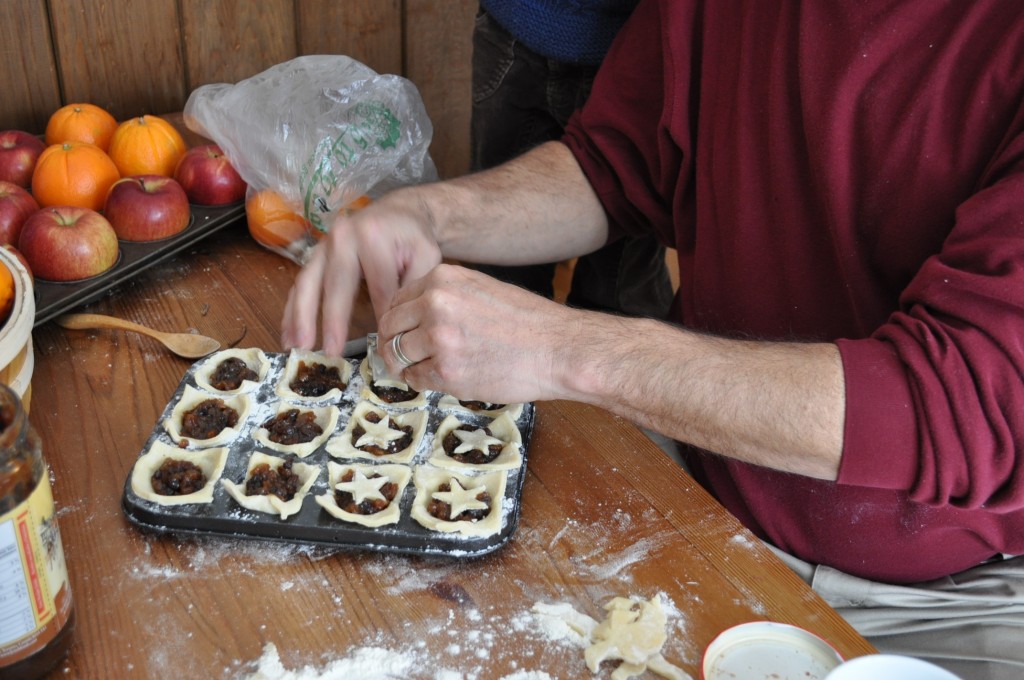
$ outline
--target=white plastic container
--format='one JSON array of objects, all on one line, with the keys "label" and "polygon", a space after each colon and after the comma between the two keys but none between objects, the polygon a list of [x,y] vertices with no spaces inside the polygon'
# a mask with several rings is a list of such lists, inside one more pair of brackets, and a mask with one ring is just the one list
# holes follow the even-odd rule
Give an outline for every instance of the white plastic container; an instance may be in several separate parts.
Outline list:
[{"label": "white plastic container", "polygon": [[24,409],[28,414],[31,395],[31,382],[34,366],[34,358],[31,335],[35,317],[35,300],[33,284],[31,275],[16,255],[6,248],[0,248],[0,265],[5,266],[11,271],[14,279],[14,304],[9,317],[0,329],[0,382],[11,387],[20,397]]},{"label": "white plastic container", "polygon": [[704,680],[823,680],[844,661],[837,651],[821,638],[803,629],[790,625],[764,621],[756,621],[732,627],[724,631],[710,643],[704,654],[702,671]]}]

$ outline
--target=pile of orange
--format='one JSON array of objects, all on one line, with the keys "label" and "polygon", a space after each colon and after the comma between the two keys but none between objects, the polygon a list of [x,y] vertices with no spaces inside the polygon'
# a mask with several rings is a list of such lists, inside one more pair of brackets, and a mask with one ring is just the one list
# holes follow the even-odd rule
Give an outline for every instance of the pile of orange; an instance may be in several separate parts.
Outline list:
[{"label": "pile of orange", "polygon": [[32,180],[32,193],[41,207],[60,206],[73,206],[89,208],[98,211],[102,210],[108,190],[121,176],[112,159],[100,147],[84,142],[68,141],[47,147],[38,158]]},{"label": "pile of orange", "polygon": [[6,265],[0,263],[0,327],[4,324],[13,309],[15,292],[15,281],[13,275]]},{"label": "pile of orange", "polygon": [[[314,227],[303,215],[294,210],[280,194],[272,189],[267,188],[258,191],[250,190],[245,203],[248,229],[252,237],[259,243],[272,249],[287,249],[294,243],[320,239],[325,233]],[[365,195],[357,198],[343,210],[347,214],[360,209],[370,204],[372,199]]]},{"label": "pile of orange", "polygon": [[110,186],[122,176],[149,174],[173,176],[175,167],[186,150],[186,143],[178,131],[164,119],[149,115],[133,118],[118,124],[111,114],[100,107],[90,104],[70,104],[56,111],[49,120],[45,135],[48,146],[38,159],[32,179],[32,192],[42,207],[62,205],[84,207],[101,211]]},{"label": "pile of orange", "polygon": [[248,229],[253,238],[259,243],[267,247],[287,249],[292,243],[305,239],[308,234],[319,234],[302,215],[294,211],[280,194],[270,188],[257,191],[250,191],[245,204]]},{"label": "pile of orange", "polygon": [[122,176],[150,174],[173,177],[176,166],[187,149],[184,139],[172,125],[163,119],[153,115],[145,115],[127,120],[120,124],[114,133],[109,145],[108,154],[116,165]]},{"label": "pile of orange", "polygon": [[82,142],[92,144],[106,151],[118,125],[117,120],[110,113],[98,106],[87,103],[71,104],[62,107],[52,114],[46,127],[45,142],[49,146],[66,142]]}]

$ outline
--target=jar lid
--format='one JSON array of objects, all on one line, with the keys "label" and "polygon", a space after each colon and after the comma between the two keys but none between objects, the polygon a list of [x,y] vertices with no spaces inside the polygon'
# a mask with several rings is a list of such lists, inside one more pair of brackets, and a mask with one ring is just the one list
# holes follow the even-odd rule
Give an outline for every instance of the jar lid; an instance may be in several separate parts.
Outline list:
[{"label": "jar lid", "polygon": [[705,651],[703,662],[703,676],[705,680],[764,680],[768,678],[799,678],[803,680],[822,680],[843,661],[837,651],[821,638],[803,629],[790,625],[764,621],[743,624],[727,629],[714,639]]}]

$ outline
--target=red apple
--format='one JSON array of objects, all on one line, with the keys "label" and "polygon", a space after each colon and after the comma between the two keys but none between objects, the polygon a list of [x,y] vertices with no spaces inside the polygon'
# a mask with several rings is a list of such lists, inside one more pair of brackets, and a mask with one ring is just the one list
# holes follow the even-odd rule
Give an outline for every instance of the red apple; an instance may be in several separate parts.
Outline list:
[{"label": "red apple", "polygon": [[42,208],[30,216],[23,226],[18,247],[36,278],[54,281],[75,281],[95,276],[112,268],[117,263],[119,246],[117,236],[109,222],[99,213],[88,208],[65,206]]},{"label": "red apple", "polygon": [[0,181],[0,244],[17,244],[23,224],[31,214],[39,210],[39,205],[30,193],[22,187],[8,181]]},{"label": "red apple", "polygon": [[10,182],[27,189],[30,185],[33,172],[37,159],[45,148],[45,143],[37,137],[27,132],[19,130],[8,130],[0,132],[0,180]]},{"label": "red apple", "polygon": [[189,200],[181,186],[173,178],[156,175],[137,175],[120,179],[111,186],[105,202],[104,214],[121,240],[139,242],[160,240],[174,235],[186,229],[190,222],[191,214]]},{"label": "red apple", "polygon": [[237,172],[218,145],[210,144],[194,147],[188,150],[178,163],[174,175],[175,179],[181,184],[192,203],[207,206],[223,205],[240,202],[244,199],[247,185]]}]

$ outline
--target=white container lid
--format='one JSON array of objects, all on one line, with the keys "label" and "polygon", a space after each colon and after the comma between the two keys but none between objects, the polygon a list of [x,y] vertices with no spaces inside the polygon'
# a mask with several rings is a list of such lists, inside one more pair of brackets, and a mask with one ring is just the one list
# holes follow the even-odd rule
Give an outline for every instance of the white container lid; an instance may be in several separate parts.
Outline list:
[{"label": "white container lid", "polygon": [[803,629],[790,625],[764,621],[758,621],[739,625],[726,630],[713,640],[705,651],[702,670],[706,680],[824,680],[831,671],[842,663],[842,658],[835,649],[819,637]]}]

